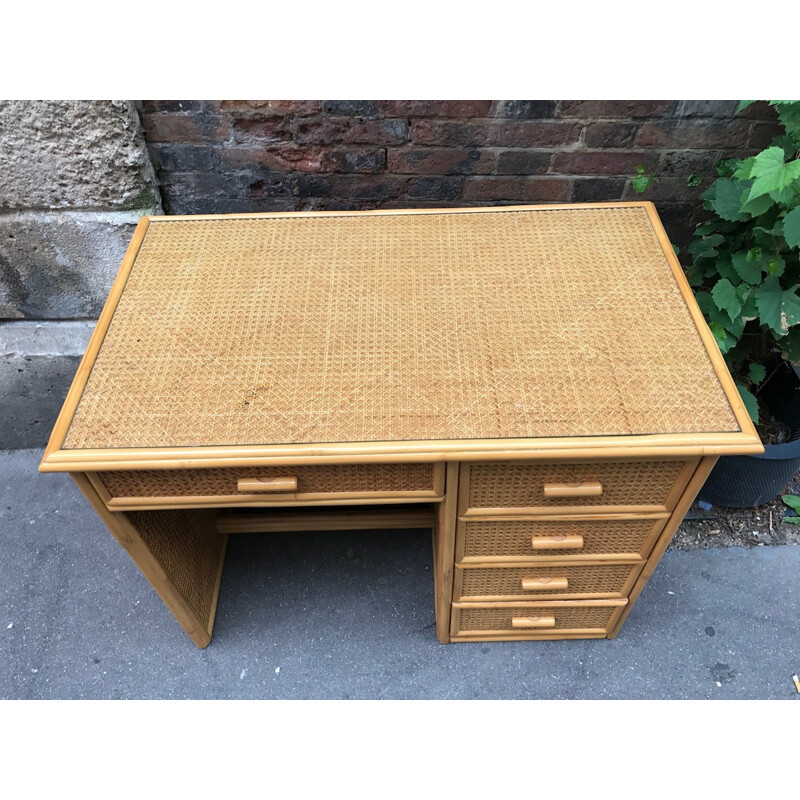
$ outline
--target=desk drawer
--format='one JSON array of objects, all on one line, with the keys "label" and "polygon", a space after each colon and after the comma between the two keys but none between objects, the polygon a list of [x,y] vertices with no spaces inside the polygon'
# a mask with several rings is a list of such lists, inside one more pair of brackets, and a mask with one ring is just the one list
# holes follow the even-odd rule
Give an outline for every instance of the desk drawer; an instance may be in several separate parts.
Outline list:
[{"label": "desk drawer", "polygon": [[484,567],[469,567],[457,566],[455,571],[454,598],[465,602],[477,602],[548,599],[613,598],[625,597],[642,568],[642,561],[634,564],[598,564],[586,565],[556,564],[544,566]]},{"label": "desk drawer", "polygon": [[539,638],[561,634],[603,635],[607,632],[628,601],[624,599],[601,601],[556,601],[537,604],[530,603],[517,605],[495,604],[453,604],[451,619],[451,633],[453,637],[468,637]]},{"label": "desk drawer", "polygon": [[524,561],[529,562],[561,560],[576,561],[606,558],[639,560],[646,557],[668,518],[668,514],[653,514],[640,517],[622,518],[609,515],[587,518],[553,519],[459,520],[457,528],[456,562]]},{"label": "desk drawer", "polygon": [[632,461],[580,462],[526,462],[471,464],[468,475],[469,487],[460,505],[460,513],[512,509],[524,509],[531,512],[554,509],[606,508],[615,510],[666,511],[673,508],[696,466],[698,461],[660,460],[637,460]]},{"label": "desk drawer", "polygon": [[288,505],[382,502],[398,499],[428,501],[443,495],[443,464],[376,464],[330,465],[182,470],[144,470],[94,473],[93,478],[109,508],[124,509],[163,507],[188,507],[202,505]]}]

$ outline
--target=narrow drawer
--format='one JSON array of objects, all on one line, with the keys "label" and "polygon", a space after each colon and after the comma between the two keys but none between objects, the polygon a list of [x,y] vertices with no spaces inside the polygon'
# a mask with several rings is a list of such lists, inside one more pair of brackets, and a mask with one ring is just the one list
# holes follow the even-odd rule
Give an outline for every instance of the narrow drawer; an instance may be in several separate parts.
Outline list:
[{"label": "narrow drawer", "polygon": [[668,518],[668,514],[653,514],[632,518],[624,518],[607,515],[590,518],[544,519],[459,520],[457,529],[456,562],[526,561],[531,562],[557,559],[571,561],[613,559],[618,561],[622,559],[639,560],[646,557]]},{"label": "narrow drawer", "polygon": [[632,460],[596,462],[536,462],[480,463],[470,465],[468,471],[468,491],[462,492],[459,513],[484,513],[502,509],[517,509],[531,512],[588,508],[595,510],[665,511],[672,510],[696,466],[698,461],[660,460]]},{"label": "narrow drawer", "polygon": [[532,603],[515,605],[499,604],[453,604],[451,619],[451,637],[465,637],[542,638],[555,635],[603,635],[608,632],[627,603],[625,599],[601,601],[555,601],[536,604]]},{"label": "narrow drawer", "polygon": [[428,502],[441,496],[444,490],[444,464],[392,464],[326,465],[217,469],[98,472],[90,476],[109,508],[126,509],[162,507],[188,507],[200,505],[279,505],[389,502],[396,500]]},{"label": "narrow drawer", "polygon": [[606,564],[578,565],[558,564],[546,566],[504,567],[456,567],[454,581],[454,598],[461,601],[474,602],[549,599],[600,599],[625,597],[642,568],[643,562],[632,564]]}]

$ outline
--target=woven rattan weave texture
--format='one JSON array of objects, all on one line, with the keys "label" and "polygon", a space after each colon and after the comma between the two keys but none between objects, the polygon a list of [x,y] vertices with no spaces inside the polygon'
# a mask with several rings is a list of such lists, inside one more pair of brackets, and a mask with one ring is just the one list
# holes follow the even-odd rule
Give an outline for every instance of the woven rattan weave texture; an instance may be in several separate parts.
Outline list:
[{"label": "woven rattan weave texture", "polygon": [[210,625],[214,598],[214,593],[221,554],[225,541],[216,528],[216,510],[166,510],[167,511],[130,512],[128,516],[159,563],[167,577],[175,586],[193,612],[206,626]]},{"label": "woven rattan weave texture", "polygon": [[290,474],[298,478],[298,492],[388,492],[433,491],[433,464],[366,464],[361,465],[334,465],[291,467],[263,467],[257,468],[160,471],[154,470],[112,472],[99,472],[99,477],[112,497],[158,497],[204,495],[238,495],[237,480],[242,477],[274,478]]},{"label": "woven rattan weave texture", "polygon": [[[471,507],[501,507],[528,506],[555,507],[581,505],[631,505],[664,502],[668,496],[684,466],[684,461],[632,461],[575,463],[569,464],[553,463],[531,464],[518,463],[502,464],[475,464],[470,469],[469,503]],[[598,480],[604,486],[602,495],[579,497],[544,497],[543,488],[546,483],[575,483]]]},{"label": "woven rattan weave texture", "polygon": [[151,221],[66,436],[65,449],[378,441],[518,438],[739,431],[738,426],[644,208],[636,206],[425,214],[243,218]]},{"label": "woven rattan weave texture", "polygon": [[[463,523],[463,550],[465,558],[487,556],[519,556],[536,557],[551,556],[562,557],[574,555],[613,553],[638,553],[652,531],[656,521],[652,519],[631,519],[585,520],[575,519],[560,521],[518,520],[469,522]],[[560,536],[565,535],[582,535],[583,547],[573,550],[560,548],[533,550],[531,544],[532,536]]]},{"label": "woven rattan weave texture", "polygon": [[556,625],[548,630],[575,629],[605,629],[617,609],[613,607],[598,606],[592,607],[534,607],[502,608],[461,608],[459,632],[499,630],[497,631],[512,631],[512,617],[554,616]]},{"label": "woven rattan weave texture", "polygon": [[[518,596],[526,596],[530,599],[543,598],[553,595],[592,593],[607,593],[620,595],[626,581],[635,567],[631,565],[553,566],[543,567],[495,568],[476,568],[464,569],[461,590],[461,599],[471,597],[513,595]],[[540,589],[525,591],[520,587],[523,578],[536,578],[543,576],[556,576],[568,578],[568,589]]]}]

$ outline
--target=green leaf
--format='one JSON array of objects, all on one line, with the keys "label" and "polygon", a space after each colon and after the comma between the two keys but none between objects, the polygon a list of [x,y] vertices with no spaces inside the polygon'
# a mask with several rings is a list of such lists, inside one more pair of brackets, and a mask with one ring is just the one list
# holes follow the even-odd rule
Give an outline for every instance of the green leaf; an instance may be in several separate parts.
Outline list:
[{"label": "green leaf", "polygon": [[718,161],[715,168],[718,176],[721,177],[731,177],[741,165],[742,160],[737,158],[729,158],[725,159]]},{"label": "green leaf", "polygon": [[750,195],[750,200],[768,193],[783,190],[800,177],[800,159],[789,163],[784,162],[785,156],[784,151],[779,147],[770,147],[758,154],[755,159],[751,174],[755,179]]},{"label": "green leaf", "polygon": [[738,221],[747,219],[747,214],[742,214],[740,210],[743,198],[748,187],[737,181],[725,178],[715,180],[715,193],[710,205],[721,218],[731,221]]},{"label": "green leaf", "polygon": [[800,247],[800,205],[787,213],[783,220],[783,231],[786,242],[791,248]]},{"label": "green leaf", "polygon": [[637,174],[632,180],[632,188],[638,193],[642,193],[648,189],[654,182],[654,178],[652,176],[643,174]]},{"label": "green leaf", "polygon": [[757,101],[753,100],[740,100],[735,113],[739,113]]},{"label": "green leaf", "polygon": [[765,264],[767,275],[781,277],[785,270],[785,260],[779,255],[768,259]]},{"label": "green leaf", "polygon": [[777,276],[771,276],[766,279],[756,292],[756,304],[761,322],[772,330],[778,338],[788,333],[790,327],[800,322],[800,300],[795,291],[798,286],[794,286],[787,290],[782,290]]},{"label": "green leaf", "polygon": [[790,516],[784,516],[781,522],[792,524],[800,527],[800,516],[788,517]]},{"label": "green leaf", "polygon": [[719,234],[714,234],[700,238],[695,238],[689,246],[689,253],[696,259],[716,256],[718,251],[717,247],[725,241],[725,237]]},{"label": "green leaf", "polygon": [[775,202],[784,205],[789,205],[793,204],[797,193],[794,188],[795,184],[782,189],[770,192],[768,196]]},{"label": "green leaf", "polygon": [[698,187],[702,184],[702,179],[696,174],[692,173],[687,177],[686,182],[687,187],[694,188]]},{"label": "green leaf", "polygon": [[781,498],[785,504],[800,514],[800,496],[788,494],[786,495],[782,495]]},{"label": "green leaf", "polygon": [[757,217],[766,212],[774,202],[770,194],[751,199],[749,191],[743,197],[743,201],[740,210],[743,214],[748,214],[752,217]]},{"label": "green leaf", "polygon": [[745,387],[740,383],[737,382],[736,385],[744,405],[753,422],[757,424],[759,420],[758,402],[754,395]]},{"label": "green leaf", "polygon": [[726,277],[716,283],[711,292],[713,300],[719,309],[725,311],[732,321],[738,317],[742,309],[742,304],[736,294],[735,288]]},{"label": "green leaf", "polygon": [[773,102],[778,108],[778,116],[788,135],[796,143],[800,143],[800,105],[799,101],[779,102]]},{"label": "green leaf", "polygon": [[742,280],[752,284],[759,283],[761,279],[762,271],[760,267],[754,264],[747,258],[747,254],[742,252],[732,254],[732,265],[736,272]]},{"label": "green leaf", "polygon": [[751,363],[749,367],[748,376],[752,383],[756,385],[760,384],[764,379],[766,375],[766,369],[763,365],[755,363]]},{"label": "green leaf", "polygon": [[736,345],[737,341],[734,337],[729,334],[722,325],[716,322],[709,323],[709,327],[722,354],[724,354],[729,351],[732,347]]},{"label": "green leaf", "polygon": [[770,147],[779,147],[784,150],[784,151],[788,160],[794,155],[798,148],[797,143],[792,138],[787,135],[779,135],[774,138],[770,144]]},{"label": "green leaf", "polygon": [[746,180],[751,178],[751,172],[755,162],[755,157],[750,157],[741,161],[737,167],[732,173],[732,177],[738,180]]}]

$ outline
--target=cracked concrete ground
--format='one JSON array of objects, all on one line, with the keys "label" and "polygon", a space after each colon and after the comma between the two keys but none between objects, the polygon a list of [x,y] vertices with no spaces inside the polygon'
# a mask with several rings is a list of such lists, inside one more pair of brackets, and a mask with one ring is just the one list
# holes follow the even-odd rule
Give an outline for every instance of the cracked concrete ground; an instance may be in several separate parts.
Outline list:
[{"label": "cracked concrete ground", "polygon": [[231,537],[213,639],[207,650],[196,649],[66,475],[37,474],[40,450],[0,451],[0,698],[800,698],[791,677],[800,671],[800,546],[710,548],[668,551],[616,640],[438,644],[434,634],[430,536],[426,531],[307,533]]}]

